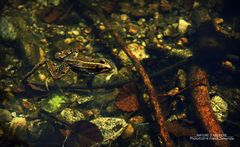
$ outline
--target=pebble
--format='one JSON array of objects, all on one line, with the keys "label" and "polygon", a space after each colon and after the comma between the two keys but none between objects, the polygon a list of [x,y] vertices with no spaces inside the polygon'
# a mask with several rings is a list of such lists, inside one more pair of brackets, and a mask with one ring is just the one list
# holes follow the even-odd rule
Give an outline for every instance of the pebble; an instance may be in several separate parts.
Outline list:
[{"label": "pebble", "polygon": [[11,113],[6,109],[0,109],[0,119],[1,117],[0,122],[9,122],[13,119]]},{"label": "pebble", "polygon": [[129,25],[128,28],[128,32],[132,34],[137,34],[138,32],[138,27],[135,25]]},{"label": "pebble", "polygon": [[99,27],[100,30],[103,31],[106,29],[105,25],[104,24],[100,24]]},{"label": "pebble", "polygon": [[62,110],[59,116],[62,121],[72,124],[75,122],[82,120],[86,119],[85,118],[84,114],[79,111],[75,109],[67,108],[66,108]]},{"label": "pebble", "polygon": [[12,135],[20,133],[24,130],[25,130],[26,125],[27,127],[27,122],[26,118],[20,117],[16,117],[12,119],[10,123],[9,130],[10,130],[10,134]]},{"label": "pebble", "polygon": [[0,20],[0,38],[2,38],[4,40],[8,41],[12,41],[16,39],[17,37],[17,32],[16,28],[17,28],[13,23],[14,19],[9,17],[1,17]]},{"label": "pebble", "polygon": [[129,119],[129,122],[135,124],[143,123],[144,121],[144,120],[143,116],[137,115],[139,116],[135,116]]},{"label": "pebble", "polygon": [[234,69],[234,68],[233,64],[229,61],[223,61],[222,64],[222,66],[228,70],[233,71]]},{"label": "pebble", "polygon": [[143,25],[146,21],[146,19],[144,18],[142,18],[137,21],[138,25]]},{"label": "pebble", "polygon": [[84,33],[88,34],[92,32],[92,29],[89,27],[88,27],[84,29]]},{"label": "pebble", "polygon": [[79,31],[75,30],[74,31],[73,29],[72,34],[76,36],[80,34]]},{"label": "pebble", "polygon": [[224,22],[225,21],[221,18],[215,18],[214,21],[215,24],[220,24]]},{"label": "pebble", "polygon": [[116,111],[116,107],[115,107],[112,105],[111,105],[107,107],[106,110],[108,113],[112,113]]},{"label": "pebble", "polygon": [[122,14],[121,13],[120,18],[122,21],[126,21],[128,19],[128,15],[124,14]]},{"label": "pebble", "polygon": [[38,75],[40,80],[43,81],[47,80],[46,79],[46,75],[42,73],[39,73]]},{"label": "pebble", "polygon": [[211,106],[216,117],[218,121],[222,122],[227,118],[228,114],[228,105],[224,100],[222,97],[215,95],[217,96],[214,96],[211,100]]},{"label": "pebble", "polygon": [[64,41],[64,43],[69,44],[73,42],[74,41],[70,38],[66,38]]},{"label": "pebble", "polygon": [[130,124],[128,124],[125,129],[121,135],[122,138],[124,139],[128,138],[133,137],[135,131],[133,126]]},{"label": "pebble", "polygon": [[178,32],[182,34],[186,33],[187,30],[190,25],[191,27],[191,24],[183,19],[179,19],[178,26]]},{"label": "pebble", "polygon": [[188,44],[189,42],[187,38],[185,37],[181,37],[179,40],[184,44]]}]

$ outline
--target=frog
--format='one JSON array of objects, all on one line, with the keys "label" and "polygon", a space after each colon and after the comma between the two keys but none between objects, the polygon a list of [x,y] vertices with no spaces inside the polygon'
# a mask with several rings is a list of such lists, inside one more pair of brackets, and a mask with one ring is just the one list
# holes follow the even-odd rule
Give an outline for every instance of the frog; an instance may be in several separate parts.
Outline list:
[{"label": "frog", "polygon": [[[109,80],[114,73],[115,73],[117,69],[114,63],[110,60],[105,58],[99,57],[94,57],[81,55],[79,51],[75,49],[65,49],[67,50],[62,50],[55,53],[54,57],[57,62],[55,62],[52,60],[47,60],[46,63],[51,76],[55,80],[61,79],[64,76],[71,70],[79,75],[84,75],[88,79],[87,81],[91,83],[93,78],[95,77],[95,75],[103,73],[107,73],[106,80]],[[56,63],[58,62],[59,64]]]}]

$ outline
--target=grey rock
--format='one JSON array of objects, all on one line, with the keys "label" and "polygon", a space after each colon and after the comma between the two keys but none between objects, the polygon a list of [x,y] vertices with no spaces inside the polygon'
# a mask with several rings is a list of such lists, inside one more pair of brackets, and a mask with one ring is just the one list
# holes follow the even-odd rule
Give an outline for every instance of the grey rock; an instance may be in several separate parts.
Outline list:
[{"label": "grey rock", "polygon": [[11,114],[12,113],[5,109],[0,109],[0,116],[1,120],[0,118],[0,123],[5,122],[10,122],[13,118]]},{"label": "grey rock", "polygon": [[74,124],[72,123],[82,120],[86,119],[85,118],[84,114],[82,113],[78,110],[70,108],[66,108],[64,109],[63,109],[59,115],[59,117],[61,120],[70,124]]},{"label": "grey rock", "polygon": [[104,139],[102,144],[108,144],[112,141],[113,141],[119,137],[122,133],[127,125],[126,121],[124,119],[120,118],[103,117],[99,117],[91,121],[93,123],[98,126],[98,127],[102,133]]},{"label": "grey rock", "polygon": [[0,38],[1,38],[6,41],[12,41],[16,40],[17,36],[17,33],[16,28],[15,28],[13,23],[12,22],[10,17],[1,17],[0,20]]}]

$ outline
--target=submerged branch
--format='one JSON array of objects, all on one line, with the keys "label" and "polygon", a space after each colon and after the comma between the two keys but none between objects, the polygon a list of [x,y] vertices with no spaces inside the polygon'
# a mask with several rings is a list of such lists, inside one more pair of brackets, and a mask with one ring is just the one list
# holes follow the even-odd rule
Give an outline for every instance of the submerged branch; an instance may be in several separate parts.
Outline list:
[{"label": "submerged branch", "polygon": [[191,78],[191,84],[198,85],[192,88],[193,105],[194,104],[195,106],[197,115],[198,115],[202,125],[207,133],[214,136],[210,136],[218,139],[212,139],[214,146],[223,147],[227,147],[229,146],[229,142],[228,141],[224,139],[224,133],[214,114],[214,113],[210,105],[210,101],[208,89],[208,83],[207,74],[205,70],[197,66],[193,66],[191,69],[190,80]]},{"label": "submerged branch", "polygon": [[135,56],[127,47],[120,35],[116,32],[115,31],[114,36],[117,41],[121,46],[124,51],[132,61],[138,73],[141,77],[142,78],[145,85],[149,94],[151,102],[153,106],[155,113],[155,118],[157,121],[160,128],[160,136],[162,137],[163,141],[166,146],[173,146],[173,143],[165,126],[165,120],[163,116],[161,107],[157,98],[155,90],[151,82],[149,77],[144,68],[141,64],[140,62]]}]

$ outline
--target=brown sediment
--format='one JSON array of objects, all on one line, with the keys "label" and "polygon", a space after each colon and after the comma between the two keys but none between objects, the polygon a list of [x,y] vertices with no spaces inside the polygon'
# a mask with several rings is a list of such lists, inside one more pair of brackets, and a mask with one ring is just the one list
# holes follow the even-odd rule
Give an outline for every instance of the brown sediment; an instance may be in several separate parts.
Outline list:
[{"label": "brown sediment", "polygon": [[[192,89],[192,94],[193,102],[195,106],[196,110],[196,112],[202,125],[207,133],[214,136],[219,135],[224,135],[224,133],[214,114],[212,109],[210,105],[210,101],[208,87],[208,83],[207,74],[205,70],[197,66],[193,66],[192,68],[191,66],[191,75],[190,73],[191,84],[197,85],[193,88]],[[214,146],[223,147],[227,147],[229,146],[229,142],[223,138],[224,139],[220,139],[212,140]]]}]

